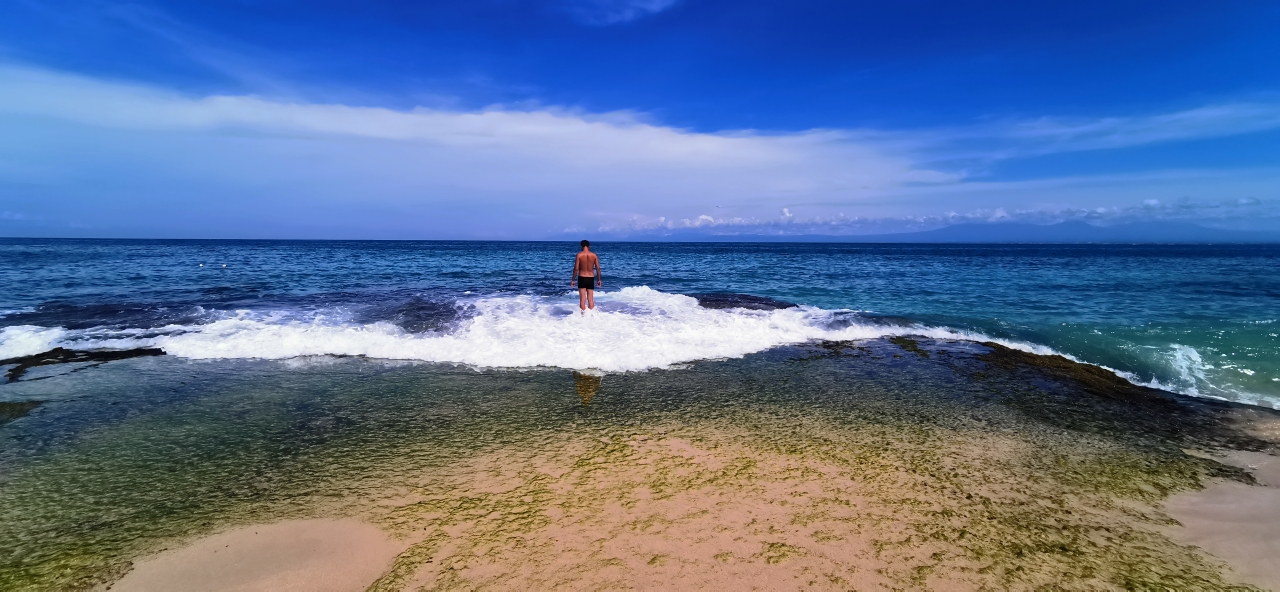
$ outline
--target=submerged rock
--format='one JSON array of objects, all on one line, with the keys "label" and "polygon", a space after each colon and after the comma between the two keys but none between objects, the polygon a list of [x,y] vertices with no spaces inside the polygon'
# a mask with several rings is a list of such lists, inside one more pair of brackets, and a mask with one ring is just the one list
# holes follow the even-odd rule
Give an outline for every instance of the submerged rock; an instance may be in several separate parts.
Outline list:
[{"label": "submerged rock", "polygon": [[930,356],[929,352],[921,348],[916,340],[906,337],[891,337],[889,341],[907,351],[924,358],[929,358]]},{"label": "submerged rock", "polygon": [[129,350],[95,350],[79,351],[59,347],[48,351],[28,356],[0,360],[0,366],[9,365],[15,365],[6,372],[7,382],[16,382],[31,368],[42,366],[67,363],[101,363],[138,357],[157,356],[164,355],[164,351],[157,348],[141,348]]},{"label": "submerged rock", "polygon": [[374,305],[363,311],[358,318],[362,322],[374,322],[385,321],[390,322],[411,333],[442,332],[452,328],[466,316],[466,310],[456,303],[436,301],[415,296],[405,301]]},{"label": "submerged rock", "polygon": [[798,307],[796,304],[765,297],[746,294],[728,293],[696,293],[687,295],[695,298],[700,306],[711,309],[718,309],[741,308],[751,310],[777,310]]},{"label": "submerged rock", "polygon": [[[1104,368],[1074,361],[1060,355],[1043,355],[1019,351],[990,341],[981,344],[991,350],[973,358],[985,364],[983,368],[967,368],[967,374],[989,385],[1003,403],[1041,421],[1075,430],[1140,441],[1145,445],[1177,450],[1181,447],[1197,447],[1260,450],[1271,448],[1276,443],[1250,434],[1243,424],[1256,422],[1244,416],[1243,411],[1266,416],[1267,422],[1280,415],[1277,411],[1224,401],[1188,396],[1134,384]],[[1220,467],[1237,478],[1248,481],[1246,474]]]}]

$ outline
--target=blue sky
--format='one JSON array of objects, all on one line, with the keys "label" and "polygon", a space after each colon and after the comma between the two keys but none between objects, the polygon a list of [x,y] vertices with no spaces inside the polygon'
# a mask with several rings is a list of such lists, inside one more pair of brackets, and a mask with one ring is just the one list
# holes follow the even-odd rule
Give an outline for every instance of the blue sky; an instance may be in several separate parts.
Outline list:
[{"label": "blue sky", "polygon": [[0,236],[53,236],[289,238],[466,238],[659,237],[665,234],[859,234],[927,229],[960,222],[1085,220],[1100,224],[1169,219],[1229,228],[1280,231],[1280,19],[1280,5],[1270,1],[944,2],[618,0],[318,1],[97,2],[90,0],[7,0],[0,13]]}]

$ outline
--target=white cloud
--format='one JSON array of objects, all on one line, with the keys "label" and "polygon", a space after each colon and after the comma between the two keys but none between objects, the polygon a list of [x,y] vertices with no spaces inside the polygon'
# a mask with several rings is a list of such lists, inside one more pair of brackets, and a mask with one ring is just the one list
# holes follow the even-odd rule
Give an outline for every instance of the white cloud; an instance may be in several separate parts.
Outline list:
[{"label": "white cloud", "polygon": [[[464,200],[473,195],[499,196],[516,205],[534,203],[545,211],[578,213],[577,206],[607,201],[615,210],[656,209],[678,213],[708,201],[763,211],[776,209],[779,201],[919,183],[955,182],[957,175],[912,167],[909,160],[851,140],[848,134],[825,129],[773,135],[746,131],[700,133],[654,124],[628,112],[593,114],[560,109],[516,110],[498,107],[467,112],[420,108],[408,111],[329,104],[284,102],[251,96],[190,97],[149,87],[109,82],[11,66],[0,70],[0,115],[82,126],[96,134],[123,133],[134,146],[126,149],[124,135],[113,154],[81,157],[116,161],[132,150],[138,157],[120,167],[148,175],[186,170],[192,185],[225,184],[282,187],[297,195],[374,192],[384,202]],[[331,163],[322,171],[299,161],[304,157]],[[238,146],[233,154],[213,148],[233,138]]]},{"label": "white cloud", "polygon": [[863,135],[864,140],[880,139],[908,150],[943,158],[974,158],[990,161],[1078,151],[1115,149],[1162,143],[1223,137],[1280,129],[1280,102],[1230,102],[1162,113],[1092,118],[1048,117],[997,121],[976,125],[926,130],[920,132],[888,135],[868,133]]},{"label": "white cloud", "polygon": [[1043,118],[1017,123],[1009,129],[1009,138],[1042,142],[1046,151],[1120,148],[1162,142],[1228,136],[1280,128],[1280,104],[1260,103],[1228,103],[1154,115],[1127,117],[1111,117],[1089,120],[1075,120],[1060,118]]},{"label": "white cloud", "polygon": [[630,112],[591,114],[555,109],[526,111],[497,108],[468,112],[419,108],[409,111],[339,105],[279,102],[252,96],[218,96],[191,98],[143,87],[109,83],[31,70],[0,70],[0,112],[65,119],[96,126],[133,129],[176,130],[201,133],[243,129],[273,135],[348,136],[439,145],[458,150],[483,150],[487,158],[499,152],[531,159],[559,161],[563,166],[580,167],[617,164],[662,166],[683,169],[770,166],[808,170],[814,159],[850,166],[834,176],[848,176],[848,182],[893,183],[903,181],[948,181],[955,177],[935,171],[909,171],[906,162],[877,153],[873,148],[852,143],[840,132],[818,130],[769,136],[748,131],[713,134],[697,133],[643,122]]},{"label": "white cloud", "polygon": [[1280,107],[1239,103],[1162,115],[1067,122],[1048,119],[929,131],[817,130],[773,134],[747,130],[703,133],[661,125],[633,112],[591,113],[555,108],[517,109],[500,106],[472,111],[420,108],[409,110],[285,101],[255,96],[188,96],[154,87],[105,81],[30,68],[0,67],[0,208],[61,220],[115,227],[150,223],[172,234],[219,232],[221,236],[317,236],[450,237],[532,237],[570,228],[634,231],[689,228],[792,233],[818,227],[852,233],[943,224],[951,218],[920,212],[967,211],[986,218],[1029,219],[1027,212],[1092,211],[1091,216],[1113,216],[1096,209],[1132,202],[1155,216],[1184,194],[1200,199],[1274,198],[1278,171],[1177,171],[1008,182],[982,181],[922,163],[964,144],[984,144],[981,154],[1014,155],[1130,145],[1256,131],[1280,125]]}]

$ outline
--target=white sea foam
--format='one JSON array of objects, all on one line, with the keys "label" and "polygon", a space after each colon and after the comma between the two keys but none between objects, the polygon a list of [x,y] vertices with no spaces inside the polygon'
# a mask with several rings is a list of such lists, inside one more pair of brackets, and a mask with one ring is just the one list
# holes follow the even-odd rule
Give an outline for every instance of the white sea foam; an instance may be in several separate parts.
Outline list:
[{"label": "white sea foam", "polygon": [[837,329],[824,328],[833,313],[807,306],[773,311],[715,310],[700,307],[693,297],[663,293],[642,286],[598,295],[598,310],[581,315],[573,299],[520,296],[483,298],[472,303],[478,313],[451,334],[410,334],[390,323],[336,324],[321,322],[271,322],[245,315],[204,325],[197,331],[159,337],[152,342],[168,353],[191,358],[255,358],[278,359],[327,354],[467,364],[482,367],[556,367],[616,372],[659,368],[696,360],[739,357],[781,345],[821,339],[863,339],[907,333],[949,338],[973,338],[945,329],[854,324]]},{"label": "white sea foam", "polygon": [[[804,307],[765,311],[706,309],[689,296],[659,292],[643,286],[597,294],[597,310],[583,315],[578,312],[576,294],[559,297],[497,296],[469,300],[475,314],[448,333],[410,333],[389,322],[357,323],[347,311],[331,310],[312,315],[289,311],[227,313],[215,321],[197,325],[176,325],[155,329],[93,329],[77,331],[29,326],[6,327],[0,333],[0,359],[35,354],[58,346],[76,349],[157,347],[172,355],[195,359],[242,358],[275,359],[312,363],[319,356],[361,356],[381,359],[437,362],[494,368],[558,367],[579,370],[618,372],[677,367],[692,361],[740,357],[782,345],[822,340],[859,340],[906,335],[952,340],[991,341],[1026,352],[1079,359],[1044,346],[943,327],[884,324],[843,311]],[[1209,366],[1194,348],[1174,344],[1159,363],[1172,371],[1163,381],[1106,368],[1131,382],[1191,395],[1230,398],[1241,401],[1262,399],[1250,393],[1224,393],[1213,387],[1204,372]]]},{"label": "white sea foam", "polygon": [[6,327],[0,330],[0,359],[6,359],[37,354],[53,348],[55,343],[66,335],[66,331],[60,328],[48,328],[26,325]]},{"label": "white sea foam", "polygon": [[1175,343],[1163,348],[1151,347],[1156,353],[1153,363],[1163,368],[1164,379],[1154,377],[1144,380],[1135,374],[1110,368],[1104,365],[1100,366],[1137,385],[1193,396],[1272,407],[1277,405],[1274,397],[1251,392],[1234,385],[1220,372],[1215,374],[1207,371],[1220,370],[1230,370],[1253,376],[1256,371],[1240,368],[1234,364],[1225,364],[1215,367],[1212,363],[1205,361],[1199,351],[1192,347]]},{"label": "white sea foam", "polygon": [[[918,326],[896,326],[854,321],[831,329],[834,312],[810,307],[763,311],[706,309],[689,296],[659,292],[643,286],[597,294],[597,310],[579,315],[575,297],[497,296],[470,301],[477,313],[450,334],[412,334],[390,323],[353,324],[341,313],[304,319],[292,314],[242,312],[207,324],[112,332],[71,332],[33,327],[10,327],[0,347],[19,355],[37,353],[55,345],[79,349],[104,348],[161,347],[167,354],[196,359],[233,358],[287,359],[323,355],[343,355],[465,364],[481,367],[555,367],[616,372],[662,368],[697,360],[739,357],[781,345],[819,340],[852,340],[909,334],[948,339],[990,340],[985,336],[947,329]],[[1010,346],[1037,353],[1053,353],[1050,349],[1011,341]]]},{"label": "white sea foam", "polygon": [[1178,344],[1173,344],[1168,355],[1168,363],[1175,373],[1177,384],[1171,386],[1175,389],[1192,395],[1202,395],[1200,385],[1208,382],[1205,372],[1206,364],[1198,351],[1191,347]]}]

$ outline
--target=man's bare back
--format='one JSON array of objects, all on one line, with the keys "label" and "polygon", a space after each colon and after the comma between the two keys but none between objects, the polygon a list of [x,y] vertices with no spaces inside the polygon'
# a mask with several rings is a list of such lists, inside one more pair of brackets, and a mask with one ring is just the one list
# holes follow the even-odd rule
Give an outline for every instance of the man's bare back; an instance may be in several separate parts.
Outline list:
[{"label": "man's bare back", "polygon": [[602,286],[602,282],[599,277],[600,271],[599,260],[596,254],[591,252],[589,240],[582,240],[581,245],[581,251],[576,255],[571,284],[578,288],[580,297],[580,308],[584,311],[589,308],[594,310],[594,290]]},{"label": "man's bare back", "polygon": [[594,277],[599,264],[597,255],[589,251],[585,251],[579,253],[576,257],[577,275],[584,277]]}]

